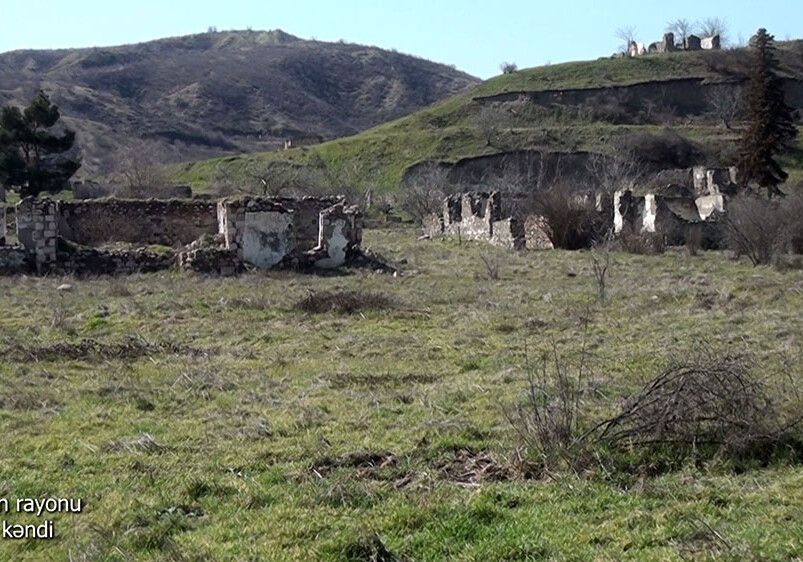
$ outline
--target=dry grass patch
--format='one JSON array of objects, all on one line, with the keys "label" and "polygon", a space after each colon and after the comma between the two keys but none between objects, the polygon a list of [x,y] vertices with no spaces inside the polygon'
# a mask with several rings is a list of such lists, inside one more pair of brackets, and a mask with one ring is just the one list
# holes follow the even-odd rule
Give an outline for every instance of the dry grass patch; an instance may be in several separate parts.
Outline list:
[{"label": "dry grass patch", "polygon": [[293,309],[311,314],[321,314],[333,312],[339,314],[352,314],[370,310],[387,310],[400,307],[396,298],[383,293],[359,290],[344,290],[311,292],[306,296],[295,303]]}]

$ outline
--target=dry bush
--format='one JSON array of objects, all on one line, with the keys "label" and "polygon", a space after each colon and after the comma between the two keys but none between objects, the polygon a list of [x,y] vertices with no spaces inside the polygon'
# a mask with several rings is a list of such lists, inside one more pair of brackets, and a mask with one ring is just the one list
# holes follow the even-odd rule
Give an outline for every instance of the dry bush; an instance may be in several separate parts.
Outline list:
[{"label": "dry bush", "polygon": [[786,198],[783,204],[784,206],[786,219],[789,226],[789,239],[790,245],[789,249],[792,253],[799,254],[803,254],[803,218],[803,189],[803,185],[798,185],[796,192]]},{"label": "dry bush", "polygon": [[674,361],[658,376],[644,386],[641,391],[628,399],[618,415],[599,424],[597,440],[615,449],[637,450],[646,451],[656,449],[680,459],[705,455],[765,459],[781,445],[789,441],[789,432],[801,421],[801,417],[786,418],[778,412],[765,386],[751,376],[752,361],[745,355],[716,355],[709,352],[691,360]]},{"label": "dry bush", "polygon": [[542,193],[538,193],[533,196],[531,205],[533,214],[537,215],[543,218],[547,235],[555,248],[574,250],[591,247],[594,243],[604,240],[609,229],[605,216],[596,210],[594,202],[572,192],[567,186],[558,185],[549,191]]},{"label": "dry bush", "polygon": [[293,309],[312,314],[320,314],[332,312],[340,314],[349,314],[356,313],[366,310],[386,310],[395,308],[399,305],[395,298],[381,293],[360,290],[311,292],[295,304]]},{"label": "dry bush", "polygon": [[434,214],[439,216],[442,212],[445,197],[454,191],[447,180],[448,169],[436,164],[430,164],[421,170],[417,171],[413,177],[403,185],[403,192],[401,196],[401,208],[410,215],[417,223],[422,224],[425,217]]},{"label": "dry bush", "polygon": [[161,163],[161,154],[156,146],[141,140],[135,140],[127,146],[120,148],[115,154],[115,173],[122,181],[122,185],[117,189],[116,194],[121,197],[140,198],[149,197],[166,189],[170,184],[165,168]]},{"label": "dry bush", "polygon": [[584,383],[589,376],[584,336],[582,346],[575,361],[560,353],[554,341],[550,351],[542,354],[537,365],[531,364],[526,346],[524,352],[528,386],[526,398],[522,402],[504,410],[505,417],[517,433],[527,451],[534,456],[546,471],[562,468],[580,470],[589,458],[581,428],[584,403],[582,399]]},{"label": "dry bush", "polygon": [[481,254],[480,259],[484,266],[487,279],[492,280],[499,280],[500,278],[501,260],[498,254],[489,255]]},{"label": "dry bush", "polygon": [[735,198],[729,203],[727,211],[721,221],[728,246],[738,256],[745,255],[754,266],[771,263],[778,255],[787,251],[793,240],[795,228],[799,231],[799,216],[792,216],[797,206],[802,206],[797,195],[793,201],[784,205],[784,201],[776,199],[764,199],[748,194],[744,194]]},{"label": "dry bush", "polygon": [[627,253],[642,255],[654,255],[664,253],[666,246],[664,238],[660,233],[640,232],[628,225],[625,225],[616,240],[616,248]]},{"label": "dry bush", "polygon": [[610,235],[605,238],[601,243],[596,245],[593,249],[590,256],[593,275],[596,282],[598,298],[600,304],[604,304],[606,293],[607,277],[610,266],[610,254],[612,243]]}]

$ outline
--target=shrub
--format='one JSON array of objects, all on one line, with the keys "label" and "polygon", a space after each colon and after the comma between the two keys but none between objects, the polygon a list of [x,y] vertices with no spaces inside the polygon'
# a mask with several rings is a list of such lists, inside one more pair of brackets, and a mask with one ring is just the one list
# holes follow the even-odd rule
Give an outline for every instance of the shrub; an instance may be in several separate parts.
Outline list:
[{"label": "shrub", "polygon": [[583,386],[589,374],[584,343],[574,365],[566,355],[559,352],[557,345],[553,342],[551,350],[542,354],[537,365],[531,364],[528,352],[525,346],[525,366],[528,385],[526,397],[522,402],[504,411],[505,416],[520,438],[527,452],[535,457],[545,471],[562,468],[581,470],[588,459],[588,453],[581,429],[584,404],[582,400]]},{"label": "shrub", "polygon": [[430,164],[417,171],[404,183],[401,198],[401,208],[410,215],[418,224],[422,224],[426,216],[442,213],[444,198],[453,191],[447,180],[447,169],[436,164]]},{"label": "shrub", "polygon": [[598,441],[616,450],[634,451],[644,459],[657,456],[668,457],[678,462],[691,458],[721,458],[769,460],[780,448],[795,440],[790,432],[800,421],[800,417],[788,419],[778,411],[765,386],[751,375],[753,364],[748,356],[731,354],[717,355],[707,352],[695,358],[671,362],[665,370],[627,400],[618,414],[599,425]]},{"label": "shrub", "polygon": [[295,304],[294,308],[307,313],[318,314],[333,312],[344,314],[356,313],[365,310],[384,310],[396,307],[397,303],[395,299],[385,294],[360,290],[353,291],[315,292],[310,293]]},{"label": "shrub", "polygon": [[723,229],[728,246],[738,256],[745,255],[754,266],[770,263],[780,254],[788,249],[792,240],[794,227],[800,217],[793,217],[789,211],[792,205],[784,206],[782,201],[777,199],[773,200],[760,198],[749,194],[742,194],[731,201],[722,220]]},{"label": "shrub", "polygon": [[556,186],[550,191],[536,193],[529,204],[534,214],[543,218],[547,235],[555,248],[574,250],[591,247],[594,243],[603,241],[609,230],[609,226],[602,213],[597,211],[594,202],[580,194],[572,193],[568,187]]},{"label": "shrub", "polygon": [[639,232],[629,225],[625,225],[619,235],[616,241],[616,246],[622,251],[633,254],[644,255],[654,255],[664,253],[666,246],[664,238],[660,233],[643,232]]},{"label": "shrub", "polygon": [[499,67],[503,74],[511,74],[517,72],[518,68],[516,64],[508,62],[502,62]]}]

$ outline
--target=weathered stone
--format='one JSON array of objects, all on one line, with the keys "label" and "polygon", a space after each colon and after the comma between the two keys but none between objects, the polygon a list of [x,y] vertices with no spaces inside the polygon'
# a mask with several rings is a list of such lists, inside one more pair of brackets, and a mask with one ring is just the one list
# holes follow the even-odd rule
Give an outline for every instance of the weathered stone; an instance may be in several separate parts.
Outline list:
[{"label": "weathered stone", "polygon": [[360,227],[361,216],[355,207],[345,208],[342,204],[338,204],[320,212],[319,240],[315,250],[322,252],[324,257],[315,260],[315,267],[327,269],[338,267],[346,263],[347,257],[352,250],[359,247],[356,234]]},{"label": "weathered stone", "polygon": [[660,52],[674,52],[676,49],[674,34],[672,32],[668,32],[664,34],[661,44]]},{"label": "weathered stone", "polygon": [[719,50],[721,47],[721,41],[719,34],[709,37],[702,38],[700,44],[701,49],[706,50]]},{"label": "weathered stone", "polygon": [[533,215],[527,217],[525,223],[526,248],[532,250],[555,249],[549,236],[546,220],[542,216]]},{"label": "weathered stone", "polygon": [[697,51],[701,50],[701,39],[697,36],[692,34],[687,36],[685,40],[685,51]]}]

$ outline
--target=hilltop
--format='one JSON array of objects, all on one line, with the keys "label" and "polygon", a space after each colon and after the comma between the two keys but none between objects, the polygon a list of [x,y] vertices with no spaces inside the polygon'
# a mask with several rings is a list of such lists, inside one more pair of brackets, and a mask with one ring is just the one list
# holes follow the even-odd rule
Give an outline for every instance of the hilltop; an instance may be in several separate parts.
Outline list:
[{"label": "hilltop", "polygon": [[308,142],[343,137],[407,114],[476,84],[479,80],[454,68],[400,53],[362,45],[304,40],[278,30],[212,32],[115,47],[54,50],[21,50],[0,54],[0,105],[26,103],[40,87],[58,104],[67,124],[77,132],[84,159],[83,174],[94,175],[111,170],[117,149],[139,138],[160,163],[186,161],[223,155],[276,150],[288,137]]},{"label": "hilltop", "polygon": [[[497,76],[443,102],[353,136],[302,149],[191,163],[174,168],[176,177],[202,191],[210,187],[214,173],[222,169],[234,178],[255,161],[326,167],[335,174],[347,170],[361,187],[375,186],[379,191],[394,191],[421,163],[434,162],[451,168],[468,170],[499,165],[502,160],[516,154],[539,152],[566,154],[607,153],[616,138],[646,139],[667,153],[654,155],[654,167],[682,166],[697,163],[731,164],[734,157],[733,145],[739,123],[727,129],[713,110],[711,96],[732,94],[745,80],[749,53],[745,48],[720,51],[681,52],[632,58],[610,58],[544,66]],[[803,41],[778,43],[788,103],[798,109],[803,108]],[[790,182],[803,178],[803,158],[799,152],[784,163],[793,171]],[[682,137],[679,146],[660,146],[662,136]]]}]

